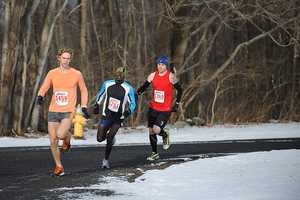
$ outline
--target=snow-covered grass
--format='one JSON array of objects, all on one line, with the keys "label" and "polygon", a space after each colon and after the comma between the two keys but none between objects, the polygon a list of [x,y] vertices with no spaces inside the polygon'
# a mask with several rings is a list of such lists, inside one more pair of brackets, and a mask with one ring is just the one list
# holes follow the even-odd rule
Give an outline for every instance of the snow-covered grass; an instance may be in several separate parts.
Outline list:
[{"label": "snow-covered grass", "polygon": [[[213,127],[186,127],[178,129],[170,126],[171,138],[172,143],[173,142],[208,141],[226,140],[243,139],[253,139],[276,138],[282,138],[295,137],[300,138],[300,123],[271,123],[267,124],[234,125],[217,125]],[[125,144],[148,144],[148,130],[144,127],[139,127],[136,129],[121,128],[116,136],[117,138],[116,145]],[[36,138],[10,137],[0,137],[0,147],[29,146],[49,146],[49,141],[48,136],[45,136]],[[96,140],[96,130],[90,130],[85,133],[85,140],[78,140],[72,139],[72,145],[94,145],[99,144]]]}]

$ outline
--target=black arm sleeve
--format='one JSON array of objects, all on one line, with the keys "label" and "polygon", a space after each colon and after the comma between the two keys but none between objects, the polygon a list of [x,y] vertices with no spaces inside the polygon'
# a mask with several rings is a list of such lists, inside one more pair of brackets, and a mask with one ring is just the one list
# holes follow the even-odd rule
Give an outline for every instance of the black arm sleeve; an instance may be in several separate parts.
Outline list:
[{"label": "black arm sleeve", "polygon": [[172,86],[174,86],[174,87],[177,91],[176,97],[176,101],[178,104],[181,100],[182,94],[182,88],[179,82],[178,82]]},{"label": "black arm sleeve", "polygon": [[141,94],[149,87],[150,83],[151,82],[145,81],[143,85],[142,86],[138,88],[137,93],[139,96]]}]

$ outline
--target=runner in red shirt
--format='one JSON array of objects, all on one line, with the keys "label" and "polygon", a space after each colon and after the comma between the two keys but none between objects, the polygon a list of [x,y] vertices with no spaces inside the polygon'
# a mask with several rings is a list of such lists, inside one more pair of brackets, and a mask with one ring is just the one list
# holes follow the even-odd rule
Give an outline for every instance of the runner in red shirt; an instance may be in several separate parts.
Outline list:
[{"label": "runner in red shirt", "polygon": [[[177,111],[179,103],[181,99],[182,94],[182,90],[180,84],[177,79],[174,73],[169,68],[169,60],[167,56],[160,56],[156,61],[157,66],[157,70],[149,75],[146,82],[137,90],[138,95],[140,95],[148,88],[151,83],[152,87],[152,98],[149,105],[148,118],[148,122],[150,143],[152,148],[152,154],[146,159],[151,161],[159,159],[159,155],[157,151],[157,135],[162,136],[163,140],[163,147],[166,151],[170,147],[169,132],[164,130],[172,111]],[[173,96],[173,88],[177,89],[177,93],[175,105],[172,106]]]}]

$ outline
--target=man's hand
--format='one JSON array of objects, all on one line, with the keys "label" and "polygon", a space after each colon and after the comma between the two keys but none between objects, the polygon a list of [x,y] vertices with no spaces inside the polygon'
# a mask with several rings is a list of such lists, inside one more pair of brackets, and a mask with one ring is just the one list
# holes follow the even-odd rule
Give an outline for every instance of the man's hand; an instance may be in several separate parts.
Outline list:
[{"label": "man's hand", "polygon": [[88,111],[86,107],[82,107],[82,111],[84,115],[85,118],[88,119],[90,117]]},{"label": "man's hand", "polygon": [[132,113],[128,110],[125,110],[123,116],[124,114],[125,119],[126,118]]},{"label": "man's hand", "polygon": [[137,96],[141,95],[143,92],[141,88],[138,88],[137,93],[136,91]]},{"label": "man's hand", "polygon": [[39,95],[37,98],[37,103],[38,105],[42,105],[44,101],[43,97]]},{"label": "man's hand", "polygon": [[176,101],[172,108],[172,112],[177,112],[178,111],[179,103],[177,102]]},{"label": "man's hand", "polygon": [[95,115],[99,114],[99,106],[96,102],[96,104],[94,104],[93,110],[93,114],[97,114]]}]

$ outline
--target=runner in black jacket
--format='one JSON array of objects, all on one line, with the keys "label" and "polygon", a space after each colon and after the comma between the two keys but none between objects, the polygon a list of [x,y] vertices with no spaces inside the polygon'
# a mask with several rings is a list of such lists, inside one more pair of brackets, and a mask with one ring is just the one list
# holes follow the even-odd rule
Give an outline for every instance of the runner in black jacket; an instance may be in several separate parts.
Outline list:
[{"label": "runner in black jacket", "polygon": [[[109,80],[104,82],[98,94],[96,99],[96,103],[94,106],[94,114],[99,114],[99,104],[103,101],[102,118],[100,121],[98,126],[97,137],[97,141],[100,142],[107,140],[105,154],[105,156],[102,162],[102,168],[110,168],[109,161],[108,161],[112,148],[114,142],[114,138],[124,119],[125,118],[135,111],[136,105],[135,93],[132,87],[129,83],[124,81],[126,73],[126,69],[123,67],[118,67],[114,73],[117,79],[113,80]],[[126,109],[126,104],[129,104],[129,109]]]}]

